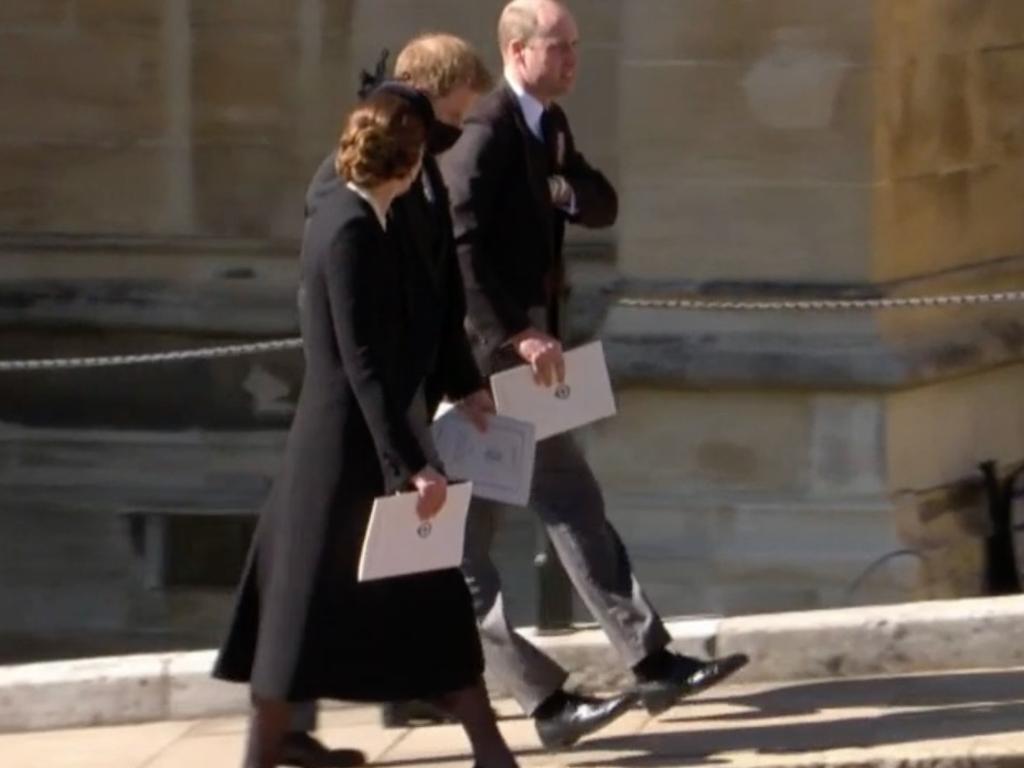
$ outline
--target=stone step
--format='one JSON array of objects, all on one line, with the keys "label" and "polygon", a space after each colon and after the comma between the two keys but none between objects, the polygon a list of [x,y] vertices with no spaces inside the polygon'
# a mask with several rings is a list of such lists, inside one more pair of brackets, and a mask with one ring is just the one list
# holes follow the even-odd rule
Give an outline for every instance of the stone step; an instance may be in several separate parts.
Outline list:
[{"label": "stone step", "polygon": [[[670,623],[676,649],[699,656],[745,652],[752,663],[735,678],[736,683],[772,682],[945,672],[975,669],[1008,669],[1024,666],[1024,652],[1017,638],[1024,615],[1024,597],[945,601],[809,612],[682,620]],[[245,686],[225,684],[208,678],[214,651],[143,655],[0,667],[0,731],[19,731],[242,714],[249,705]],[[561,636],[533,636],[539,645],[573,674],[570,684],[592,689],[626,688],[633,680],[618,661],[602,632],[591,627]],[[506,693],[496,681],[489,681],[494,696]]]}]

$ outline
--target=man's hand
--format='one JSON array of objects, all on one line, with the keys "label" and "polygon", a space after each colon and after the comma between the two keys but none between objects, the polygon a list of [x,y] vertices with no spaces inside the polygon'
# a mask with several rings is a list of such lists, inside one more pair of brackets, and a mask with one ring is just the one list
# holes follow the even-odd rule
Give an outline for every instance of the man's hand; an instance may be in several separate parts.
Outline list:
[{"label": "man's hand", "polygon": [[473,424],[481,433],[487,432],[489,416],[494,414],[496,409],[492,396],[488,389],[482,388],[459,401],[456,406]]},{"label": "man's hand", "polygon": [[535,329],[530,328],[511,338],[512,345],[521,358],[532,366],[535,381],[538,385],[551,386],[556,383],[564,383],[565,373],[565,367],[561,344],[558,340]]},{"label": "man's hand", "polygon": [[571,206],[574,198],[574,192],[571,186],[563,176],[559,175],[553,175],[548,177],[549,190],[553,204],[557,207],[567,209]]},{"label": "man's hand", "polygon": [[446,501],[447,489],[447,479],[432,467],[428,465],[410,479],[418,495],[416,512],[419,519],[426,521],[436,516]]}]

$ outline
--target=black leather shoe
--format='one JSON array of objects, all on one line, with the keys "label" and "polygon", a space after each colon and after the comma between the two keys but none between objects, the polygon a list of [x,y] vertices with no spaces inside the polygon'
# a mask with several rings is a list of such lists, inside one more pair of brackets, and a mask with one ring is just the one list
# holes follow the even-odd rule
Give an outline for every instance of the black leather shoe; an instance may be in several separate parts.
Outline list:
[{"label": "black leather shoe", "polygon": [[681,656],[674,656],[674,662],[666,675],[655,679],[641,681],[638,685],[638,692],[644,706],[651,715],[658,715],[675,705],[679,699],[701,692],[722,681],[749,663],[749,656],[741,653],[703,662],[697,661]]},{"label": "black leather shoe", "polygon": [[541,742],[546,749],[564,749],[570,747],[580,739],[606,726],[623,714],[637,701],[636,693],[626,693],[607,699],[594,698],[565,692],[563,705],[558,712],[545,717],[534,717],[536,729]]},{"label": "black leather shoe", "polygon": [[361,751],[352,749],[330,749],[310,734],[303,732],[289,732],[282,743],[279,760],[279,764],[307,768],[353,768],[367,764],[366,757]]},{"label": "black leather shoe", "polygon": [[397,702],[389,702],[381,705],[381,721],[384,728],[403,728],[453,723],[458,722],[451,714],[431,702],[422,700],[408,700]]}]

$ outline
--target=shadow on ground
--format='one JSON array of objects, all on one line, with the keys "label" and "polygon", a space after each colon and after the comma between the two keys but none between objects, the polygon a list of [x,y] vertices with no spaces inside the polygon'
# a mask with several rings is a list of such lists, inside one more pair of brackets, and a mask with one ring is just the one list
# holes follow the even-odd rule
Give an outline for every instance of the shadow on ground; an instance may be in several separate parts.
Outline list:
[{"label": "shadow on ground", "polygon": [[[744,695],[725,697],[706,696],[677,708],[636,734],[603,738],[597,736],[556,758],[558,763],[579,768],[614,765],[632,768],[726,764],[728,753],[749,752],[790,756],[838,749],[895,746],[924,741],[983,736],[1024,730],[1024,672],[987,672],[927,675],[889,679],[860,679],[801,683]],[[700,713],[696,706],[723,705],[743,710]],[[425,765],[452,761],[452,754],[416,762]],[[519,752],[524,757],[539,755],[538,749]],[[841,717],[844,709],[857,710],[849,717]],[[867,714],[859,710],[879,708],[880,712]],[[781,718],[805,718],[787,722],[777,722]],[[609,758],[608,753],[622,752],[621,756]],[[814,719],[826,712],[828,720]]]}]

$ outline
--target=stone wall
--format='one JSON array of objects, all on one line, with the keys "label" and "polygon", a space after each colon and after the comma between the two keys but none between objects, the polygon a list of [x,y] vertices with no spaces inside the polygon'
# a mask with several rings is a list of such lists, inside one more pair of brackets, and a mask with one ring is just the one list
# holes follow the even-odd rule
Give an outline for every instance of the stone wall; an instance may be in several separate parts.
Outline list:
[{"label": "stone wall", "polygon": [[870,2],[835,0],[797,2],[726,0],[655,0],[639,4],[623,3],[620,130],[624,196],[631,201],[622,219],[622,264],[631,275],[677,280],[753,280],[850,282],[867,279],[864,267],[871,245],[869,190],[872,182],[873,8]]},{"label": "stone wall", "polygon": [[[1019,289],[1024,275],[1024,220],[1021,214],[1024,51],[1024,6],[1007,2],[716,1],[625,4],[622,97],[637,103],[621,112],[623,187],[632,202],[620,225],[620,263],[628,290],[671,291],[692,295],[886,297]],[[592,452],[624,497],[623,520],[648,520],[653,505],[675,520],[687,557],[663,559],[661,581],[695,609],[725,611],[979,593],[984,590],[985,540],[990,527],[977,464],[987,458],[1009,466],[1024,457],[1021,439],[1022,314],[1018,305],[998,307],[758,314],[613,308],[602,327],[627,391],[622,415],[595,436]],[[642,529],[634,545],[644,563],[665,553],[664,524]],[[656,437],[638,472],[623,466],[620,445],[640,445]],[[680,568],[703,586],[694,592],[678,588]]]},{"label": "stone wall", "polygon": [[1024,6],[1011,0],[930,3],[919,0],[900,0],[876,5],[876,59],[878,91],[874,112],[876,241],[871,270],[878,281],[914,277],[975,265],[999,257],[1020,256],[1024,239],[1024,223],[1019,204],[1024,192],[1021,164],[1024,147],[1024,114],[1020,103],[1024,88]]},{"label": "stone wall", "polygon": [[213,3],[184,0],[43,0],[37,3],[17,0],[0,11],[4,37],[1,95],[9,106],[0,120],[0,147],[7,167],[17,169],[4,190],[0,230],[135,234],[198,234],[265,237],[296,234],[301,223],[301,195],[311,168],[328,148],[344,105],[350,100],[352,76],[348,59],[351,4],[273,0]]}]

